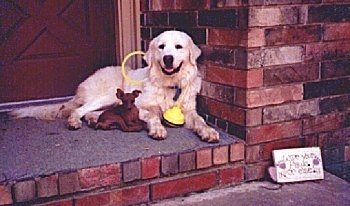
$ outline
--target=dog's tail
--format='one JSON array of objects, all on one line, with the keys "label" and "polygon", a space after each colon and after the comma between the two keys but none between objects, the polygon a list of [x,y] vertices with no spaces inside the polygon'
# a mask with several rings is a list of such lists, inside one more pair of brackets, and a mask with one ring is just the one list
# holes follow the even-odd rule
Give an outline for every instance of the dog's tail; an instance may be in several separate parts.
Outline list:
[{"label": "dog's tail", "polygon": [[47,105],[35,106],[31,106],[17,109],[13,110],[8,113],[12,118],[21,118],[30,117],[43,120],[53,120],[63,118],[68,118],[73,109],[77,107],[75,105],[72,99],[70,101],[63,103],[51,104]]}]

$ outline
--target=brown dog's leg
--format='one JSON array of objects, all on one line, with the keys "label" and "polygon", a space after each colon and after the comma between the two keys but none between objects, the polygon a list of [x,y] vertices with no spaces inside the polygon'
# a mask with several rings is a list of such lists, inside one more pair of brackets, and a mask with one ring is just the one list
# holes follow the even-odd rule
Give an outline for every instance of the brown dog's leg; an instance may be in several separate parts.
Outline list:
[{"label": "brown dog's leg", "polygon": [[118,129],[118,127],[115,123],[114,121],[107,121],[103,122],[99,122],[95,125],[95,129],[110,130],[114,129]]}]

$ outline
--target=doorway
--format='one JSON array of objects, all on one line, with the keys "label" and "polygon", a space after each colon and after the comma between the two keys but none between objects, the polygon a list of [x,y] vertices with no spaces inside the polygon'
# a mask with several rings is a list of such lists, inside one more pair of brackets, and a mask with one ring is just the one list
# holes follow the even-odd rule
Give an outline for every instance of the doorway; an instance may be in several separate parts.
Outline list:
[{"label": "doorway", "polygon": [[1,107],[22,102],[41,101],[72,96],[79,83],[99,68],[104,66],[120,64],[122,57],[127,53],[140,48],[139,22],[139,1],[129,1],[107,0],[102,1],[80,0],[28,1],[0,0],[0,106]]}]

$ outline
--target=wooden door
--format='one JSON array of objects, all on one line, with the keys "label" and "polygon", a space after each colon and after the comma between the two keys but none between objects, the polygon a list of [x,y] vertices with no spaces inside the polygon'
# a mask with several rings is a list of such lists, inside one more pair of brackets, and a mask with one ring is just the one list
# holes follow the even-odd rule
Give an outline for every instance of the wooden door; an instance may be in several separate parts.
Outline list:
[{"label": "wooden door", "polygon": [[96,69],[102,66],[116,64],[115,43],[114,0],[0,0],[0,103],[60,97],[73,95],[78,84]]}]

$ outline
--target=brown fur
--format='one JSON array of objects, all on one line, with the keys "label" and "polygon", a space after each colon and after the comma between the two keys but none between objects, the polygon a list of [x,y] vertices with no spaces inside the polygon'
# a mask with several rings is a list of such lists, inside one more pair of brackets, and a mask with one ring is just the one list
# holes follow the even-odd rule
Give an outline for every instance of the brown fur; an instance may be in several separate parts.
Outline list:
[{"label": "brown fur", "polygon": [[124,93],[124,91],[118,88],[116,94],[117,98],[122,101],[122,105],[119,105],[111,109],[106,110],[99,116],[98,121],[94,126],[96,130],[97,129],[109,130],[114,129],[119,129],[125,132],[135,132],[143,130],[146,126],[145,122],[139,119],[139,111],[135,104],[135,100],[139,95],[142,91],[135,90],[131,93]]}]

